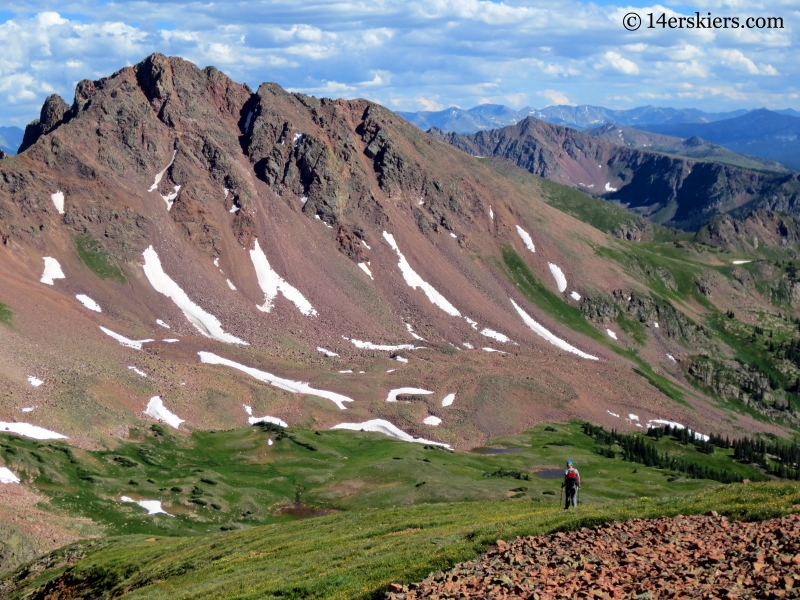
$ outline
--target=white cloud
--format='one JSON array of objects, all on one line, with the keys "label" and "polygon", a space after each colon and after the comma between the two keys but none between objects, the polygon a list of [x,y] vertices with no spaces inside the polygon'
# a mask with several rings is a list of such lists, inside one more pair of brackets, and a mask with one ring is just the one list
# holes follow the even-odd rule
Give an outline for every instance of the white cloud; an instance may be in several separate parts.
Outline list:
[{"label": "white cloud", "polygon": [[[0,25],[0,124],[28,121],[37,116],[44,96],[55,91],[71,101],[76,80],[105,76],[156,51],[184,57],[203,67],[213,63],[235,79],[254,88],[264,81],[276,81],[285,88],[309,93],[378,99],[397,109],[435,110],[454,105],[472,107],[484,98],[494,102],[519,104],[536,99],[553,103],[594,103],[615,97],[625,103],[649,99],[712,110],[762,106],[800,108],[792,94],[800,93],[800,64],[796,59],[800,22],[797,0],[758,0],[750,5],[738,0],[698,0],[695,10],[722,14],[783,16],[784,30],[647,30],[625,32],[621,17],[632,8],[582,0],[546,4],[527,0],[407,0],[371,2],[360,0],[311,0],[301,3],[280,0],[253,3],[133,0],[68,5],[50,0],[28,0],[15,17]],[[681,16],[675,9],[689,10],[671,0],[668,8],[657,3],[635,10]],[[684,81],[703,87],[682,89]],[[732,78],[742,85],[737,88],[730,85]]]},{"label": "white cloud", "polygon": [[559,91],[553,90],[545,90],[539,93],[543,96],[550,102],[555,105],[574,105],[574,103],[571,103],[568,98],[565,94]]},{"label": "white cloud", "polygon": [[639,68],[637,64],[630,60],[621,56],[619,53],[612,51],[607,51],[604,56],[602,61],[594,67],[600,69],[607,67],[610,67],[626,75],[634,75],[639,74]]}]

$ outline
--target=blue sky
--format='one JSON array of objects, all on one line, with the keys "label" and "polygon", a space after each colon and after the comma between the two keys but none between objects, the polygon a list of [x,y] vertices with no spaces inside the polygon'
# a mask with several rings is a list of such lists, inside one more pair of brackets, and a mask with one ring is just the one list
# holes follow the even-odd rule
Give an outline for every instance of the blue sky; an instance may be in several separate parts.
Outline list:
[{"label": "blue sky", "polygon": [[[591,104],[623,109],[648,104],[718,111],[759,107],[800,109],[800,63],[797,59],[800,0],[706,0],[632,4],[608,1],[470,0],[387,1],[368,0],[149,2],[141,0],[59,2],[23,1],[0,3],[0,125],[23,125],[36,117],[44,97],[56,92],[71,103],[77,81],[103,77],[156,51],[185,58],[201,66],[212,65],[255,89],[262,81],[273,81],[291,90],[327,97],[365,97],[397,110],[436,110],[454,105],[466,108],[487,102],[536,107],[558,104]],[[625,30],[621,24],[624,14],[688,16],[696,11],[722,17],[783,17],[784,30]]]}]

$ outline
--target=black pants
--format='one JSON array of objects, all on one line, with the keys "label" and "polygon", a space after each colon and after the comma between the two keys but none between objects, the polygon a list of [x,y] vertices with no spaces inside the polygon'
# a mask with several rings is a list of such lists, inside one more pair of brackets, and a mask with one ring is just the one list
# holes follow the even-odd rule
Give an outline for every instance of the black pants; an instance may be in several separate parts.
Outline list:
[{"label": "black pants", "polygon": [[569,509],[571,506],[577,508],[577,500],[578,486],[567,486],[565,489],[565,494],[566,498],[565,509]]}]

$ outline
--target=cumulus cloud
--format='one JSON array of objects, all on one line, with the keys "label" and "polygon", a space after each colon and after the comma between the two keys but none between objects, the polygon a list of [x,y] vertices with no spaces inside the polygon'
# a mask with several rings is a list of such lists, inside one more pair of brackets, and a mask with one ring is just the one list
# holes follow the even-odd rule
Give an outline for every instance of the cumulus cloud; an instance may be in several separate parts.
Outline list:
[{"label": "cumulus cloud", "polygon": [[[16,15],[0,23],[0,124],[23,124],[37,116],[43,97],[56,91],[69,102],[79,79],[103,77],[156,51],[185,58],[201,66],[213,64],[237,80],[256,88],[262,81],[275,81],[284,87],[318,95],[371,98],[400,110],[435,110],[454,105],[472,107],[482,99],[504,103],[599,104],[605,101],[628,107],[645,99],[684,102],[714,98],[713,106],[697,102],[698,108],[721,110],[720,103],[797,108],[800,89],[796,56],[800,19],[795,0],[754,0],[697,0],[695,9],[722,15],[773,15],[785,18],[785,30],[700,31],[647,29],[629,33],[622,28],[622,16],[631,10],[628,4],[574,0],[548,4],[526,0],[407,0],[371,2],[360,0],[311,0],[301,3],[279,0],[243,4],[227,0],[205,3],[186,0],[120,0],[82,4],[49,0],[27,0]],[[678,3],[637,8],[638,13],[652,12],[680,16]],[[680,84],[693,80],[699,87],[684,89]]]}]

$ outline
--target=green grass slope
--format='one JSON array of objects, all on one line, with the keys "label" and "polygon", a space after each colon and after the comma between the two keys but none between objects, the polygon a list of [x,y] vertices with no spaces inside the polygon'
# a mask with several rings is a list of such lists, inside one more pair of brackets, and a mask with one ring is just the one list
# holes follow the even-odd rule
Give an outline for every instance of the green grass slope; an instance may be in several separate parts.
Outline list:
[{"label": "green grass slope", "polygon": [[[756,520],[796,512],[800,494],[796,485],[771,483],[722,486],[687,495],[654,500],[645,498],[610,504],[585,504],[568,513],[556,506],[522,502],[484,502],[430,505],[355,511],[330,516],[187,539],[146,538],[142,536],[112,539],[101,543],[78,544],[51,555],[39,571],[36,565],[0,580],[0,594],[8,598],[22,598],[38,591],[39,597],[55,590],[74,598],[103,598],[123,596],[127,598],[380,598],[390,582],[410,582],[474,557],[497,540],[590,526],[614,520],[694,514],[714,510],[731,518]],[[82,558],[67,566],[69,556]]]}]

